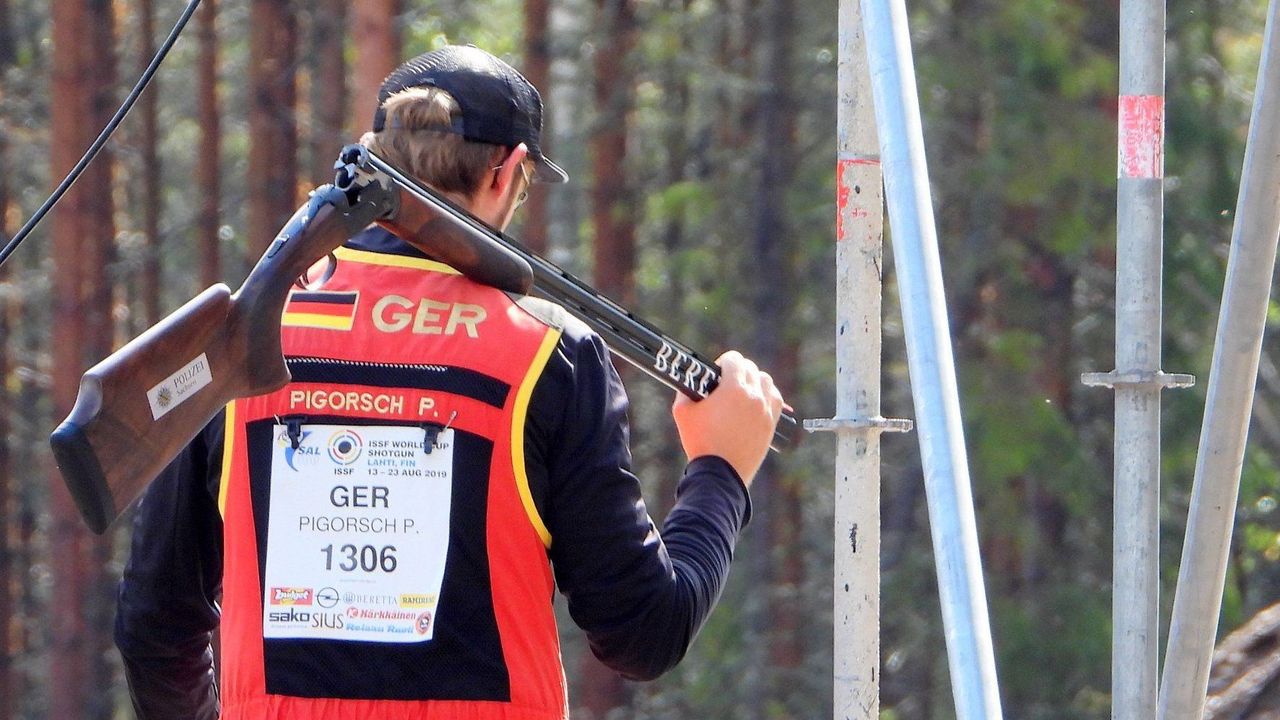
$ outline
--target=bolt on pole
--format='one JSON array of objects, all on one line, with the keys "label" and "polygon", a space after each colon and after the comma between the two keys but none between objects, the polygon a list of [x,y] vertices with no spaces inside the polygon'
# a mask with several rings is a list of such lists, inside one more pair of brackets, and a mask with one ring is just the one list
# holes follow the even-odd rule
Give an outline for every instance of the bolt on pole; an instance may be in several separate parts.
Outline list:
[{"label": "bolt on pole", "polygon": [[1001,714],[988,612],[977,539],[977,531],[945,300],[914,69],[904,0],[864,0],[861,4],[881,154],[910,373],[953,692],[958,720],[999,720]]},{"label": "bolt on pole", "polygon": [[842,720],[876,720],[879,716],[880,651],[879,635],[880,551],[880,432],[909,430],[910,421],[880,418],[883,191],[880,163],[859,0],[840,0],[838,12],[837,214],[836,223],[837,359],[836,418],[806,421],[807,429],[838,432],[834,503],[834,620],[833,717]]},{"label": "bolt on pole", "polygon": [[1109,386],[1115,390],[1114,451],[1112,714],[1113,720],[1151,720],[1156,715],[1159,575],[1158,537],[1161,389],[1189,385],[1194,379],[1185,375],[1169,375],[1161,372],[1162,308],[1161,294],[1163,195],[1165,24],[1165,0],[1120,0],[1119,139],[1118,145],[1115,370],[1110,373],[1088,373],[1082,378],[1086,384]]},{"label": "bolt on pole", "polygon": [[1176,590],[1160,695],[1160,720],[1199,720],[1203,715],[1240,481],[1280,233],[1280,40],[1280,1],[1270,1],[1242,173],[1223,296],[1221,304],[1183,552]]}]

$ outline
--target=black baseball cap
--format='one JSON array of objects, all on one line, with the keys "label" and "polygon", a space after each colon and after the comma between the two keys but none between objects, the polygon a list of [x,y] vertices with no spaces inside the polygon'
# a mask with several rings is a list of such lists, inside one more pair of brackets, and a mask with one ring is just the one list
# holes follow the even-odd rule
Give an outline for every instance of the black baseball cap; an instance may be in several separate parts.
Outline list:
[{"label": "black baseball cap", "polygon": [[414,87],[437,87],[449,93],[461,107],[461,118],[455,118],[450,130],[469,140],[510,147],[525,143],[535,166],[535,180],[561,184],[569,179],[565,171],[542,154],[539,139],[542,122],[542,103],[538,90],[514,68],[491,54],[474,46],[446,46],[402,63],[384,80],[378,94],[378,107],[373,117],[372,130],[377,133],[383,130],[386,120],[383,104],[392,94]]}]

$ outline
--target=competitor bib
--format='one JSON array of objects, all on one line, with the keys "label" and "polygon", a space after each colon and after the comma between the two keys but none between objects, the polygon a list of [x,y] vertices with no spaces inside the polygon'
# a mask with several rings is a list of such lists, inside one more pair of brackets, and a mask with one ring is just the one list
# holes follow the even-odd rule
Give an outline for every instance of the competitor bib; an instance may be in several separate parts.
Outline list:
[{"label": "competitor bib", "polygon": [[453,466],[453,430],[447,429],[437,435],[412,426],[276,425],[272,451],[270,505],[263,606],[263,638],[310,638],[414,644],[431,640],[449,545],[449,527]]}]

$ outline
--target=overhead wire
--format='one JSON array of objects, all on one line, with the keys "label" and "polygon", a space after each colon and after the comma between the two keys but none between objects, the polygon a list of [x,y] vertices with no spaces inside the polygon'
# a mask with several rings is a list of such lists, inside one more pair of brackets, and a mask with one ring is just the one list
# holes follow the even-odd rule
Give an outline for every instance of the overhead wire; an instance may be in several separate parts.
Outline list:
[{"label": "overhead wire", "polygon": [[119,108],[73,168],[32,216],[5,245],[0,251],[0,266],[4,263],[71,187],[97,155],[123,120],[146,88],[199,5],[200,0],[189,0],[177,22]]}]

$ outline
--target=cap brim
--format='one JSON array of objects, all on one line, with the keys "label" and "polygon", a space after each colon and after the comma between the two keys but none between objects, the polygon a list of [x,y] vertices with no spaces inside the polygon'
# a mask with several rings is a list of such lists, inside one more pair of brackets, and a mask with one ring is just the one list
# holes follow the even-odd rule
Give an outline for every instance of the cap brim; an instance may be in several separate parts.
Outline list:
[{"label": "cap brim", "polygon": [[543,156],[535,159],[534,181],[538,182],[549,183],[566,183],[568,180],[568,175],[563,169],[546,157]]}]

